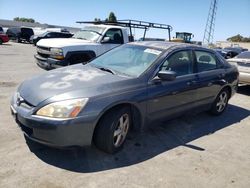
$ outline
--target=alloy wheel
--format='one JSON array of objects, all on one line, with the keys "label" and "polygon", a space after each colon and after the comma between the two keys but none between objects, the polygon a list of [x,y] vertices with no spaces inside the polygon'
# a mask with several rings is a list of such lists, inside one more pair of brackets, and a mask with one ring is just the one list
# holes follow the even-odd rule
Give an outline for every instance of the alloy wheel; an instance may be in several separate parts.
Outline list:
[{"label": "alloy wheel", "polygon": [[221,93],[218,99],[219,99],[217,103],[216,104],[216,108],[218,112],[222,112],[225,108],[227,104],[228,97],[227,92],[226,93],[225,91]]},{"label": "alloy wheel", "polygon": [[129,115],[127,114],[123,114],[119,119],[117,123],[117,127],[114,132],[113,139],[113,143],[116,148],[120,147],[123,143],[124,142],[129,129],[130,124]]}]

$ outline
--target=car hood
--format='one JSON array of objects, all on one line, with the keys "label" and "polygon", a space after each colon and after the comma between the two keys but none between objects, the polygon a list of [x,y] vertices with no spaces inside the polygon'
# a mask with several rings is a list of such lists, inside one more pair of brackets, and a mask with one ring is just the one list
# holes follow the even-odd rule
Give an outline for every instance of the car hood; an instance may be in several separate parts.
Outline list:
[{"label": "car hood", "polygon": [[[25,81],[21,85],[18,90],[21,96],[29,103],[34,106],[36,106],[40,103],[47,99],[57,97],[56,100],[62,100],[81,97],[92,97],[104,94],[110,92],[114,89],[114,84],[132,78],[110,74],[112,73],[102,71],[90,65],[77,64],[75,65],[63,68],[57,69]],[[79,91],[77,95],[73,95],[72,93],[78,91]]]},{"label": "car hood", "polygon": [[230,58],[232,59],[227,59],[227,61],[236,62],[250,63],[250,59],[234,58]]},{"label": "car hood", "polygon": [[91,41],[81,39],[71,38],[56,38],[54,39],[41,39],[37,44],[38,46],[47,47],[55,47],[59,48],[67,46],[76,45],[80,45],[94,43]]}]

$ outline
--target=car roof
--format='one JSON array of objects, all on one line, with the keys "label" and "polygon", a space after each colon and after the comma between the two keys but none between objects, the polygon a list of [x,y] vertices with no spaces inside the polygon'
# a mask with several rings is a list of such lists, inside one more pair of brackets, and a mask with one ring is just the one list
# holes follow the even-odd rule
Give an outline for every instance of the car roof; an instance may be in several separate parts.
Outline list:
[{"label": "car roof", "polygon": [[139,41],[130,43],[131,44],[145,46],[149,47],[156,48],[164,50],[167,50],[171,48],[179,48],[190,47],[194,47],[202,49],[207,49],[205,50],[209,49],[207,48],[193,44],[183,43],[174,42],[160,41]]},{"label": "car roof", "polygon": [[83,28],[84,30],[84,27],[92,27],[90,26],[94,27],[92,26],[96,27],[108,29],[113,28],[123,29],[126,27],[119,26],[111,25],[97,24],[99,25],[95,24],[86,24]]}]

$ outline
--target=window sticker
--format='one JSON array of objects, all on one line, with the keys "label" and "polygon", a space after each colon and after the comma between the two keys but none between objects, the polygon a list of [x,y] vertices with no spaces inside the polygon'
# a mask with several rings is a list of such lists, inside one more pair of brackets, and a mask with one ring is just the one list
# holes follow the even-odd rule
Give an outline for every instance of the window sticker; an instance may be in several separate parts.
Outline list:
[{"label": "window sticker", "polygon": [[144,50],[144,52],[153,54],[158,55],[163,51],[156,50],[154,49],[150,49],[148,48]]}]

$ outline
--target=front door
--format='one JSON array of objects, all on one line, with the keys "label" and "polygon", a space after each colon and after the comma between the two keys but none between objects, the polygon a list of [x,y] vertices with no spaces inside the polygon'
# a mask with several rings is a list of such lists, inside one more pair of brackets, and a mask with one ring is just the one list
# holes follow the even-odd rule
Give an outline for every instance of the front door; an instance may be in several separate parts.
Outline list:
[{"label": "front door", "polygon": [[[103,42],[101,42],[100,46],[102,47],[98,48],[98,53],[99,53],[98,55],[102,54],[120,45],[124,43],[122,32],[122,30],[120,29],[112,28],[107,31],[103,37]],[[105,41],[105,39],[109,38],[108,39],[110,40]]]},{"label": "front door", "polygon": [[148,83],[148,93],[149,99],[147,108],[149,120],[153,120],[160,119],[165,119],[178,114],[191,108],[195,107],[195,103],[197,94],[197,76],[194,72],[194,64],[192,56],[192,50],[185,50],[176,52],[167,58],[162,65],[160,70],[168,70],[176,72],[177,76],[175,80],[171,81],[163,81],[155,82],[154,79]]}]

